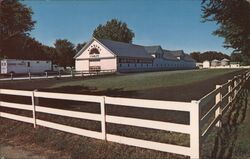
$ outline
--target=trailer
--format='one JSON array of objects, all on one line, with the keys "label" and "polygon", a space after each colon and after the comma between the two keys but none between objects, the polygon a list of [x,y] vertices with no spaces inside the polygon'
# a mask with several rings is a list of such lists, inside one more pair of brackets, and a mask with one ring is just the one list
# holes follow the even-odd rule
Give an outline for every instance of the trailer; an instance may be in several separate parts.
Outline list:
[{"label": "trailer", "polygon": [[46,71],[51,71],[52,67],[52,63],[51,61],[33,60],[29,60],[11,59],[5,59],[1,60],[1,74],[11,74],[9,73],[17,74],[34,73],[42,73]]}]

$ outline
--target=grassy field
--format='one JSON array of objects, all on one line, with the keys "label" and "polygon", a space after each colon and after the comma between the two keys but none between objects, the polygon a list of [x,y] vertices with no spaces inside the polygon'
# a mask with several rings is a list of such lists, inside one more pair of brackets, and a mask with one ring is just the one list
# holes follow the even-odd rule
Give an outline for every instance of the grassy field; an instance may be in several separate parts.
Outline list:
[{"label": "grassy field", "polygon": [[172,86],[185,85],[215,77],[236,71],[237,69],[209,69],[205,70],[197,70],[175,71],[158,72],[140,73],[132,74],[104,77],[105,78],[91,79],[81,80],[69,82],[59,83],[50,87],[53,88],[67,86],[78,86],[87,87],[98,90],[117,89],[123,89],[124,91],[133,90],[144,90],[148,89],[165,87]]}]

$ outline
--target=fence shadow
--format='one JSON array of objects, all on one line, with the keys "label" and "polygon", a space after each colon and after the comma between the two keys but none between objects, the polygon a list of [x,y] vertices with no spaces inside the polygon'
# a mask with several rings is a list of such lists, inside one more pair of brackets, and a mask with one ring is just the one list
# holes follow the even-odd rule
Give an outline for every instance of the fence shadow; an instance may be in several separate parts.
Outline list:
[{"label": "fence shadow", "polygon": [[226,116],[222,120],[222,128],[217,131],[214,142],[214,146],[210,155],[208,158],[215,159],[231,159],[233,154],[235,142],[236,142],[238,134],[238,126],[244,121],[246,114],[246,110],[249,103],[248,102],[250,83],[248,80],[242,90],[237,95],[236,101],[232,103],[232,107],[231,108],[228,112]]},{"label": "fence shadow", "polygon": [[127,97],[131,98],[132,97],[136,97],[138,94],[138,92],[133,90],[124,90],[124,88],[117,88],[111,89],[99,90],[95,87],[91,87],[78,85],[76,86],[64,86],[56,88],[53,88],[39,89],[39,91],[53,92],[60,93],[72,93],[76,94],[93,95],[111,96],[114,97]]}]

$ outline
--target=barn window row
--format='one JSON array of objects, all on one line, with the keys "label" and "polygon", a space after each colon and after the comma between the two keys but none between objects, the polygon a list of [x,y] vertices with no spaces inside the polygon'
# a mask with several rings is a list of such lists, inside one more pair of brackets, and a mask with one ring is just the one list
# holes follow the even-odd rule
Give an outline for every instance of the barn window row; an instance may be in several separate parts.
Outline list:
[{"label": "barn window row", "polygon": [[144,67],[142,66],[151,67],[155,67],[153,66],[158,67],[186,67],[190,65],[186,64],[142,64],[144,63],[139,64],[133,63],[135,64],[130,63],[124,64],[120,63],[119,66],[121,67],[125,66],[130,67],[134,67],[132,66],[137,67],[139,66]]},{"label": "barn window row", "polygon": [[150,59],[143,59],[129,58],[119,58],[119,63],[151,63],[154,62]]}]

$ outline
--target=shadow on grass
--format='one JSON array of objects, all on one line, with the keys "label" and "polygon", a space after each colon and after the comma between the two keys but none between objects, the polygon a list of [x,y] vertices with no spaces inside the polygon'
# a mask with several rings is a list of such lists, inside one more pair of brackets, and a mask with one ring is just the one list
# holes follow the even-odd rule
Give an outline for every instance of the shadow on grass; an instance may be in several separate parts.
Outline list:
[{"label": "shadow on grass", "polygon": [[212,150],[210,154],[211,155],[207,155],[203,156],[203,158],[216,159],[231,159],[233,155],[235,143],[236,143],[238,135],[238,128],[240,124],[244,121],[246,114],[247,107],[249,103],[248,104],[248,99],[250,84],[249,80],[245,86],[240,93],[237,94],[237,100],[233,103],[231,109],[230,107],[226,115],[222,120],[222,128],[218,130],[216,134],[215,133],[215,137]]},{"label": "shadow on grass", "polygon": [[82,86],[78,85],[79,86],[64,86],[56,88],[53,88],[39,89],[39,91],[53,92],[62,93],[67,93],[91,95],[98,95],[118,97],[136,97],[137,95],[137,91],[125,91],[124,88],[118,88],[102,90],[99,90],[95,87]]}]

